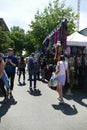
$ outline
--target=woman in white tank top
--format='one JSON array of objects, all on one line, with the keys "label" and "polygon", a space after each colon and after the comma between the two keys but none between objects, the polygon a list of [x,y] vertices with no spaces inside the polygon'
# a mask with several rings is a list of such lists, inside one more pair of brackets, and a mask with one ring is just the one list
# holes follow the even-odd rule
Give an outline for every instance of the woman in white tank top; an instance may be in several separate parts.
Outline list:
[{"label": "woman in white tank top", "polygon": [[60,56],[60,61],[57,62],[56,69],[56,73],[58,77],[57,91],[59,95],[59,98],[58,98],[61,103],[63,102],[63,96],[62,91],[64,84],[65,86],[66,76],[66,71],[68,68],[68,64],[66,60],[65,62],[65,59],[63,55]]}]

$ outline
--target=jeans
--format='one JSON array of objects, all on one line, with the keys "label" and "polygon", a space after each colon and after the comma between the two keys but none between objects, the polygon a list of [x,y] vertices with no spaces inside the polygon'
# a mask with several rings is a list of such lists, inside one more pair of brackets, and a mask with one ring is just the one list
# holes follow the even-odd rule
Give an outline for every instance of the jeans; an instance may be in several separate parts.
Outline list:
[{"label": "jeans", "polygon": [[19,82],[22,74],[23,74],[23,80],[25,83],[25,68],[21,69],[19,69]]},{"label": "jeans", "polygon": [[9,73],[7,74],[9,79],[10,85],[10,89],[12,92],[14,85],[15,73]]},{"label": "jeans", "polygon": [[32,86],[32,81],[34,81],[34,90],[36,87],[36,81],[37,75],[36,71],[30,71],[29,74],[30,86],[31,88]]},{"label": "jeans", "polygon": [[4,72],[2,78],[3,81],[7,89],[9,88],[9,80],[7,75],[5,71]]}]

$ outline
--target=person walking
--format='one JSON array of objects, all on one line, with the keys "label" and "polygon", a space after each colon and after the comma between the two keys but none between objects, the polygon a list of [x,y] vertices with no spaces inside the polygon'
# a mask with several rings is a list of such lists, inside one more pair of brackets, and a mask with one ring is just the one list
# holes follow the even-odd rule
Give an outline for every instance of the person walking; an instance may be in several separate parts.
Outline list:
[{"label": "person walking", "polygon": [[14,85],[14,81],[15,77],[16,68],[18,65],[18,60],[16,56],[14,56],[13,51],[13,49],[12,48],[8,48],[7,52],[7,56],[3,57],[5,58],[5,70],[8,76],[10,85],[10,96],[13,97],[12,93]]},{"label": "person walking", "polygon": [[[8,98],[7,91],[9,88],[9,83],[8,78],[4,70],[5,65],[4,61],[2,57],[2,54],[0,52],[0,89],[1,89],[4,96],[4,98],[3,102],[6,102]],[[6,85],[6,89],[5,86],[4,85]]]},{"label": "person walking", "polygon": [[[29,88],[31,92],[32,90],[32,81],[34,81],[34,85],[33,88],[34,86],[34,91],[36,91],[36,87],[37,75],[38,70],[36,66],[37,66],[38,62],[37,58],[33,57],[35,56],[33,52],[29,58],[28,62],[28,66],[29,80],[30,84]],[[32,78],[33,78],[33,79],[32,80]]]},{"label": "person walking", "polygon": [[[61,55],[60,57],[60,61],[58,61],[56,66],[56,70],[55,74],[57,75],[57,82],[58,80],[57,87],[57,91],[59,96],[58,99],[60,102],[61,103],[63,103],[64,102],[63,97],[63,87],[65,84],[66,78],[66,74],[68,71],[67,72],[68,67],[68,63],[64,61],[66,60],[65,59],[64,55]],[[67,73],[67,78],[69,78],[68,75]]]},{"label": "person walking", "polygon": [[23,56],[21,57],[20,57],[18,65],[18,72],[19,72],[18,76],[18,80],[19,84],[21,84],[20,80],[22,73],[23,75],[23,85],[25,85],[25,71],[26,63]]},{"label": "person walking", "polygon": [[4,60],[3,53],[0,53],[0,79],[1,77],[3,81],[7,91],[9,94],[9,88],[10,90],[9,84],[9,80],[7,75],[5,71],[5,64]]}]

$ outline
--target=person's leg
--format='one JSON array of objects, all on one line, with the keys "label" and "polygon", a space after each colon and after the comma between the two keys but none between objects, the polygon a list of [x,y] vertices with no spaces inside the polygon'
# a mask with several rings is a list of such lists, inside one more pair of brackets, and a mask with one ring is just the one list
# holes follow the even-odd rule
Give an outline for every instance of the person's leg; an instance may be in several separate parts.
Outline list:
[{"label": "person's leg", "polygon": [[10,97],[13,97],[12,93],[14,85],[14,81],[15,75],[14,73],[9,75],[10,83]]},{"label": "person's leg", "polygon": [[29,73],[29,77],[30,85],[30,89],[32,89],[32,73]]},{"label": "person's leg", "polygon": [[18,82],[20,83],[21,74],[21,70],[19,70]]},{"label": "person's leg", "polygon": [[65,85],[66,75],[63,75],[58,77],[58,82],[57,91],[59,95],[59,98],[60,102],[63,102],[63,86]]},{"label": "person's leg", "polygon": [[42,81],[46,80],[45,79],[45,72],[43,68],[41,71]]},{"label": "person's leg", "polygon": [[5,71],[4,72],[2,78],[2,79],[4,83],[7,95],[9,96],[10,92],[10,88],[9,81],[8,77]]},{"label": "person's leg", "polygon": [[59,99],[62,100],[63,99],[62,90],[62,86],[60,85],[57,86],[57,90],[59,97]]},{"label": "person's leg", "polygon": [[35,72],[34,77],[34,89],[36,89],[36,80],[37,74]]},{"label": "person's leg", "polygon": [[23,71],[23,84],[25,84],[25,68]]},{"label": "person's leg", "polygon": [[40,70],[38,70],[37,77],[38,80],[40,80]]},{"label": "person's leg", "polygon": [[2,79],[0,79],[0,88],[4,96],[4,98],[3,102],[7,100],[8,97],[7,96],[6,91],[4,87],[4,83]]},{"label": "person's leg", "polygon": [[5,85],[7,90],[10,88],[9,85],[9,80],[7,75],[5,71],[4,72],[2,78],[3,81]]}]

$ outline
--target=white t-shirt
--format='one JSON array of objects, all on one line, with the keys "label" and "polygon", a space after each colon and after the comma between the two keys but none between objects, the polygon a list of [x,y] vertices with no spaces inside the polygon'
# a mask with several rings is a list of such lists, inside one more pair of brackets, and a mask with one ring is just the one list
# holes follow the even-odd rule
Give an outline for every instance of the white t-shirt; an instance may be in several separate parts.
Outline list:
[{"label": "white t-shirt", "polygon": [[68,67],[68,62],[66,61],[59,61],[57,64],[56,69],[58,69],[58,65],[59,63],[60,71],[58,72],[58,76],[61,75],[65,75],[66,73],[66,71]]}]

